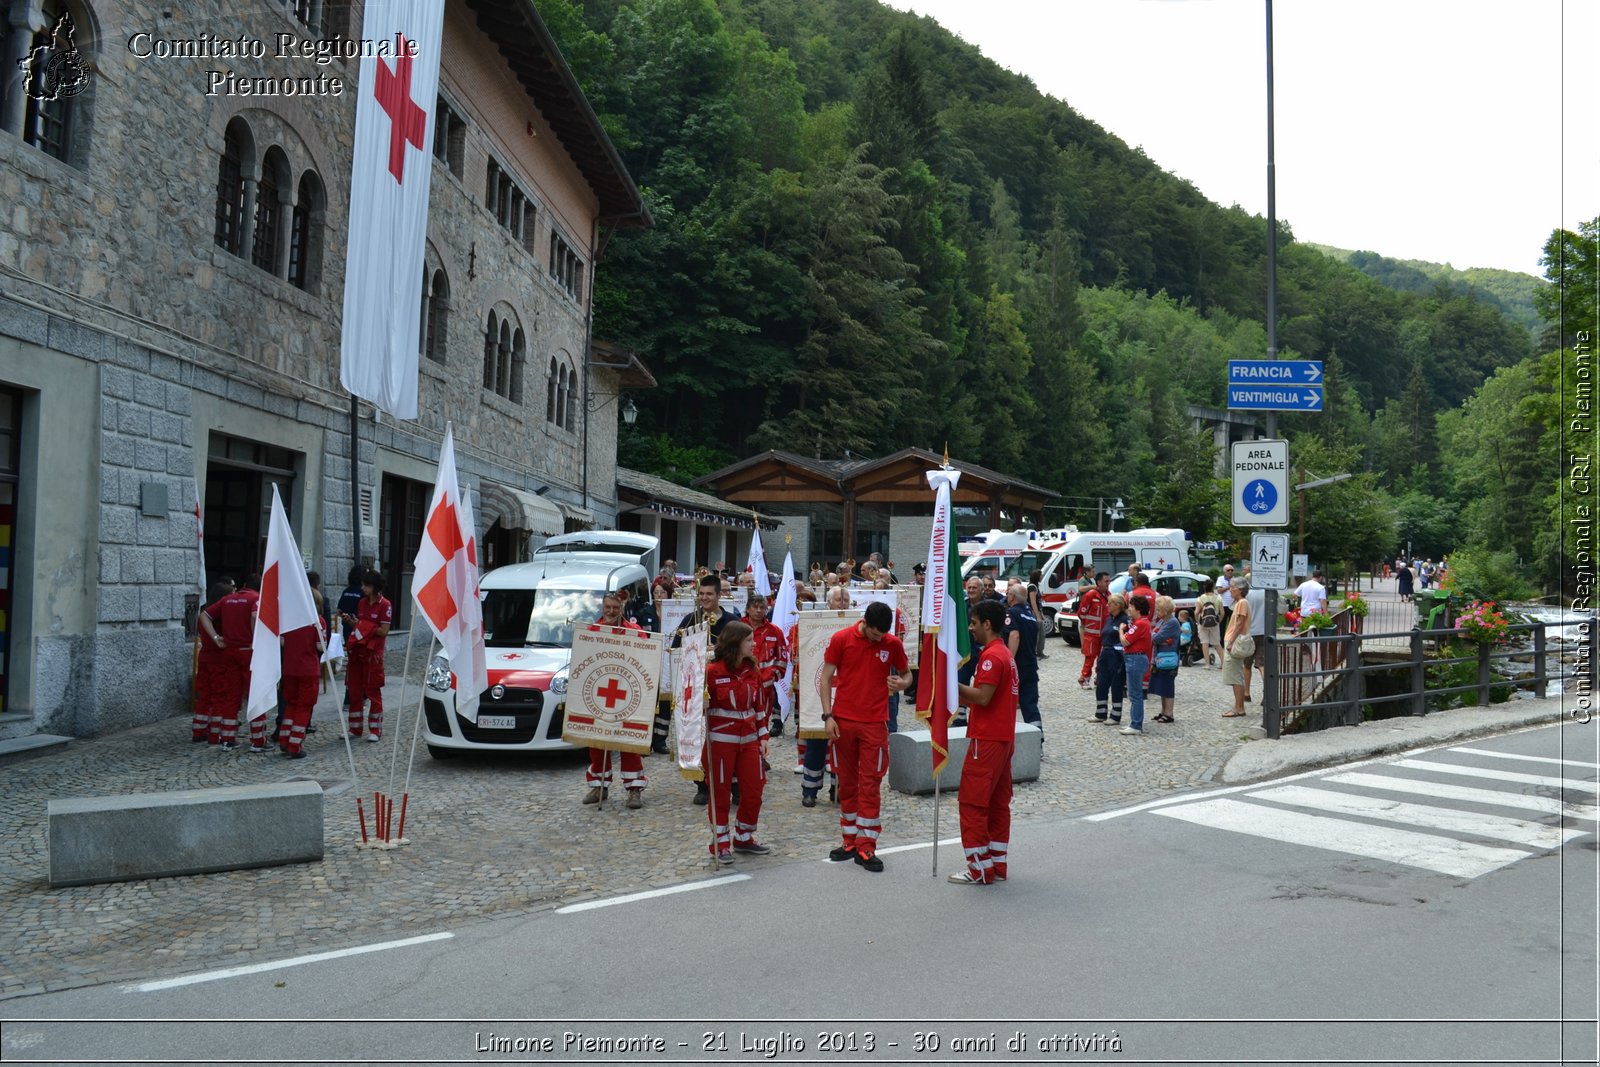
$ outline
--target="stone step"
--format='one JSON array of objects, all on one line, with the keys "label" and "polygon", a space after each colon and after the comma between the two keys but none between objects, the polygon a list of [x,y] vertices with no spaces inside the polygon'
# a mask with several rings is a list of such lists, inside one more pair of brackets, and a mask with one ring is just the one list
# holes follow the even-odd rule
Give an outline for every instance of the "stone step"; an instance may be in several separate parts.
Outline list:
[{"label": "stone step", "polygon": [[6,738],[0,741],[0,764],[40,755],[66,745],[75,739],[66,736],[38,733]]}]

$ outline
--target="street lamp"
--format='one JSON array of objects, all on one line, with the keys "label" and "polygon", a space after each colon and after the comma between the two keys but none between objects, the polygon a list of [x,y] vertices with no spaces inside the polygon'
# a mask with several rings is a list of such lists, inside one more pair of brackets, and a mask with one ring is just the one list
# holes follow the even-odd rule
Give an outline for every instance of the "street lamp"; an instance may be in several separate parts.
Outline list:
[{"label": "street lamp", "polygon": [[1116,520],[1123,518],[1125,514],[1124,510],[1125,504],[1119,496],[1111,506],[1107,508],[1105,513],[1110,525],[1110,532],[1114,532]]},{"label": "street lamp", "polygon": [[[1354,476],[1348,472],[1302,483],[1295,486],[1298,496],[1298,509],[1299,513],[1298,524],[1297,553],[1304,555],[1305,549],[1304,543],[1306,532],[1306,510],[1305,491],[1325,486],[1346,480]],[[1300,477],[1305,477],[1306,473],[1302,467]]]},{"label": "street lamp", "polygon": [[[625,397],[618,409],[623,423],[630,426],[636,423],[639,412],[631,397]],[[601,410],[621,394],[615,394],[608,398],[597,403],[598,396],[592,392],[588,395],[586,406],[588,412],[595,413]]]}]

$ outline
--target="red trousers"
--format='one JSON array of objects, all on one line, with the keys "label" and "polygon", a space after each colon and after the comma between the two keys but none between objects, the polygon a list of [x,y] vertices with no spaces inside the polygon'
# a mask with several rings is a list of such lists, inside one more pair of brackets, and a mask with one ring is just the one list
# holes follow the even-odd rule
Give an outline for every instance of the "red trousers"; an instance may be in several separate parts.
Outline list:
[{"label": "red trousers", "polygon": [[1080,677],[1080,682],[1091,679],[1101,646],[1101,637],[1098,630],[1091,636],[1080,624],[1080,642],[1084,657]]},{"label": "red trousers", "polygon": [[[228,684],[223,675],[230,669],[225,661],[225,657],[220,650],[200,655],[195,682],[195,695],[192,728],[193,737],[198,740],[209,738],[214,743],[220,743],[222,709],[226,703]],[[237,703],[233,709],[237,713]]]},{"label": "red trousers", "polygon": [[[710,794],[707,811],[714,832],[713,853],[730,848],[730,844],[749,844],[753,842],[762,803],[766,775],[760,754],[759,742],[754,738],[742,743],[710,741],[707,765],[710,778]],[[732,784],[735,778],[740,782],[741,792],[730,842],[729,823]]]},{"label": "red trousers", "polygon": [[[591,787],[610,789],[612,777],[612,751],[607,749],[589,748],[590,765],[586,777],[586,784]],[[642,789],[649,783],[643,772],[642,755],[623,751],[620,755],[620,774],[622,786],[626,789]]]},{"label": "red trousers", "polygon": [[832,744],[834,766],[839,782],[840,824],[844,847],[853,849],[865,859],[875,855],[881,830],[881,784],[888,767],[888,733],[886,720],[860,721],[835,718],[839,731],[839,739]]},{"label": "red trousers", "polygon": [[969,872],[973,878],[989,883],[1007,877],[1007,857],[1013,787],[1011,769],[1014,741],[970,740],[963,765],[958,797],[960,836]]},{"label": "red trousers", "polygon": [[353,651],[349,654],[346,674],[349,732],[356,737],[363,733],[363,713],[365,704],[370,700],[371,710],[365,722],[374,736],[381,736],[383,724],[382,688],[385,680],[382,655],[373,656]]},{"label": "red trousers", "polygon": [[286,752],[293,754],[301,751],[312,715],[314,705],[319,694],[320,680],[319,676],[284,676],[281,685],[281,695],[284,705],[284,715],[279,730],[280,747]]},{"label": "red trousers", "polygon": [[233,743],[237,737],[240,708],[248,691],[250,679],[251,649],[230,648],[221,650],[221,660],[213,690],[208,739],[213,743]]}]

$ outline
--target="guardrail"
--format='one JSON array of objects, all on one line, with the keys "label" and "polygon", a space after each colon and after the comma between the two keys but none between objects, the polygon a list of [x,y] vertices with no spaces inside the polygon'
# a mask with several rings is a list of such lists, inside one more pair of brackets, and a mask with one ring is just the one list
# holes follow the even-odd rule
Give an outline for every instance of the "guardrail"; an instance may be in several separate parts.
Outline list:
[{"label": "guardrail", "polygon": [[[1495,688],[1531,689],[1537,697],[1546,697],[1551,682],[1566,682],[1582,677],[1578,669],[1564,671],[1558,657],[1552,672],[1548,630],[1566,628],[1572,623],[1550,622],[1512,624],[1508,634],[1532,634],[1532,674],[1522,677],[1496,678],[1491,666],[1497,661],[1508,662],[1528,656],[1529,650],[1480,643],[1471,656],[1429,656],[1427,646],[1432,642],[1435,652],[1463,632],[1460,628],[1364,633],[1363,621],[1346,610],[1335,616],[1333,631],[1294,636],[1267,635],[1264,662],[1263,717],[1268,738],[1280,737],[1286,716],[1316,710],[1337,710],[1336,720],[1324,725],[1359,725],[1363,720],[1363,706],[1407,701],[1410,715],[1426,715],[1430,698],[1472,692],[1480,706],[1488,706]],[[1364,674],[1409,670],[1406,692],[1364,697],[1361,683]],[[1395,662],[1364,664],[1361,659],[1362,642],[1388,642],[1392,651],[1397,640],[1407,643],[1408,657]],[[1450,668],[1462,664],[1474,664],[1477,676],[1471,684],[1429,687],[1430,668]],[[1600,628],[1593,620],[1587,625],[1588,657],[1579,656],[1580,666],[1586,662],[1589,685],[1594,686]]]}]

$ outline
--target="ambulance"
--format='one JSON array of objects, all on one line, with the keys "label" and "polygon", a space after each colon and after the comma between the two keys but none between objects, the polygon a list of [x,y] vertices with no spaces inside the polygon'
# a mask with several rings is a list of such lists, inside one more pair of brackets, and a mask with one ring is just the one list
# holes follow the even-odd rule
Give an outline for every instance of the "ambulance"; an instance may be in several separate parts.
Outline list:
[{"label": "ambulance", "polygon": [[[1023,547],[1005,551],[984,547],[985,554],[975,555],[963,568],[964,579],[982,559],[992,559],[999,564],[997,583],[1002,588],[1011,576],[1026,581],[1035,568],[1044,573],[1039,588],[1046,632],[1056,630],[1071,640],[1076,634],[1075,609],[1079,580],[1103,570],[1114,577],[1136,561],[1147,571],[1188,570],[1188,543],[1184,530],[1172,528],[1146,528],[1125,532],[1082,532],[1073,527],[1034,532]],[[1014,535],[1001,535],[997,542],[1009,550],[1014,544]]]},{"label": "ambulance", "polygon": [[550,538],[529,562],[503,566],[483,574],[481,584],[489,687],[481,694],[476,724],[456,713],[456,677],[446,656],[437,654],[427,668],[423,696],[424,740],[431,756],[442,760],[463,751],[515,752],[573,748],[562,738],[573,629],[598,619],[604,594],[627,588],[631,597],[650,598],[651,572],[646,562],[659,546],[655,536],[623,531],[589,531]]}]

